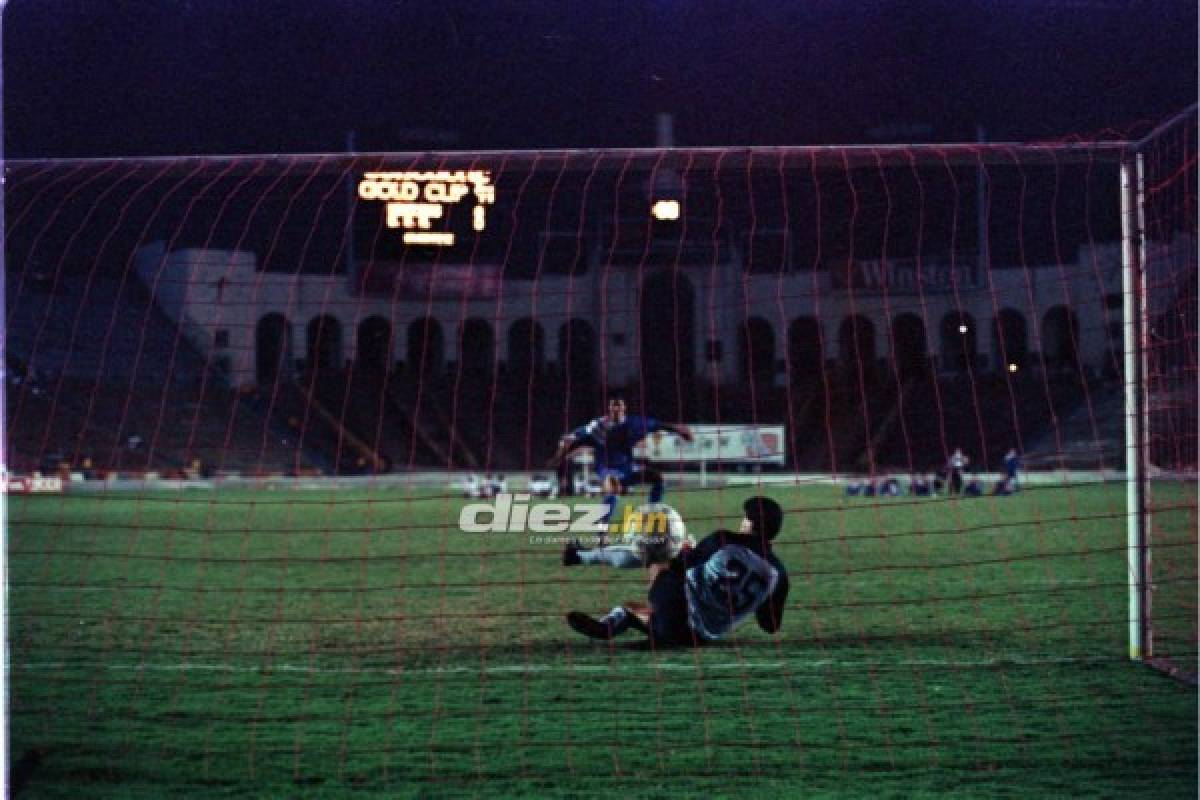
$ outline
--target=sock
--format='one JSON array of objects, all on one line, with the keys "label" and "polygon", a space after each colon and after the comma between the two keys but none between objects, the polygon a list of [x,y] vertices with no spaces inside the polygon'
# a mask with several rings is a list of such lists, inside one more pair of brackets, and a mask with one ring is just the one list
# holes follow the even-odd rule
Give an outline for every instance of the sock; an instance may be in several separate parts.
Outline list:
[{"label": "sock", "polygon": [[611,625],[614,636],[619,635],[629,628],[630,624],[630,612],[620,606],[614,608],[600,620],[603,623]]},{"label": "sock", "polygon": [[652,484],[648,499],[650,503],[658,503],[662,501],[665,489],[665,481],[660,477],[654,482]]},{"label": "sock", "polygon": [[585,565],[606,565],[618,568],[632,569],[644,566],[640,555],[634,547],[617,545],[577,551],[581,562]]},{"label": "sock", "polygon": [[604,503],[607,508],[606,512],[602,519],[602,522],[609,523],[617,505],[617,494],[605,495]]}]

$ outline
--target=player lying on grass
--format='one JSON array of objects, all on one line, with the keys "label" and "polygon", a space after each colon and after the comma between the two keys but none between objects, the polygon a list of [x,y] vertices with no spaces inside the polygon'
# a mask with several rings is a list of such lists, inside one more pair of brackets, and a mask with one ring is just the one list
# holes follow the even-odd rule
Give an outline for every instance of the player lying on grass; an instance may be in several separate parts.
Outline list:
[{"label": "player lying on grass", "polygon": [[569,452],[582,447],[592,447],[598,476],[602,481],[607,511],[602,520],[605,525],[605,531],[618,502],[618,496],[628,487],[640,484],[649,484],[651,488],[648,500],[651,504],[661,502],[664,494],[663,476],[657,470],[646,468],[636,463],[633,453],[635,446],[648,435],[660,430],[673,433],[690,442],[692,435],[687,425],[662,423],[653,418],[626,414],[626,401],[618,393],[609,396],[607,415],[594,419],[566,434],[561,439],[549,465],[556,467]]},{"label": "player lying on grass", "polygon": [[576,543],[567,544],[563,553],[562,562],[564,566],[589,565],[601,565],[629,569],[667,563],[685,550],[695,546],[695,539],[688,534],[683,520],[675,510],[662,503],[648,503],[634,511],[628,507],[618,527],[626,543],[585,548]]},{"label": "player lying on grass", "polygon": [[631,604],[616,607],[599,619],[578,611],[569,612],[566,619],[571,629],[595,639],[612,639],[632,627],[648,635],[657,646],[695,646],[721,639],[753,613],[761,629],[771,634],[780,630],[789,584],[785,567],[773,551],[772,544],[782,525],[783,512],[776,502],[767,497],[753,497],[744,504],[745,515],[738,533],[720,529],[658,569],[648,592],[648,607]]}]

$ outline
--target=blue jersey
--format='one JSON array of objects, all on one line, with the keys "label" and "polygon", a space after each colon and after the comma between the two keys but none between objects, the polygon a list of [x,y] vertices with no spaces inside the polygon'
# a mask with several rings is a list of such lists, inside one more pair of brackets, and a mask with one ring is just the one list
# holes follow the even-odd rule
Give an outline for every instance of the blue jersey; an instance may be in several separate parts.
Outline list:
[{"label": "blue jersey", "polygon": [[631,468],[634,460],[633,451],[635,446],[648,435],[660,429],[658,421],[652,418],[627,414],[621,423],[611,423],[607,417],[599,417],[574,430],[572,434],[579,443],[593,448],[597,469],[627,470]]},{"label": "blue jersey", "polygon": [[1020,467],[1020,457],[1014,454],[1015,455],[1007,455],[1004,459],[1004,464],[1006,475],[1010,478],[1014,478],[1016,477]]}]

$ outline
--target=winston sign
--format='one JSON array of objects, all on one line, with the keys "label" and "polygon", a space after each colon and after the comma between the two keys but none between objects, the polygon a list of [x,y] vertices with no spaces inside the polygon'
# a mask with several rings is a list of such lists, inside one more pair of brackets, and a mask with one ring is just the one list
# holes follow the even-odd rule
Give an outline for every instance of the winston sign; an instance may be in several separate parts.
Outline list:
[{"label": "winston sign", "polygon": [[939,294],[984,288],[986,283],[973,260],[958,263],[915,259],[873,259],[854,261],[833,267],[831,274],[833,288],[875,293],[904,294]]}]

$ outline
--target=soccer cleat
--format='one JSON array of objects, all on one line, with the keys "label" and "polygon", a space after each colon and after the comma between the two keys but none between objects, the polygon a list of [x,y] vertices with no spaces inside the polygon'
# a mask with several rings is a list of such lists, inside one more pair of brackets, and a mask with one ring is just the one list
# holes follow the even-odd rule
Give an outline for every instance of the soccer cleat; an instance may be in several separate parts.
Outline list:
[{"label": "soccer cleat", "polygon": [[579,555],[579,545],[573,542],[567,544],[564,549],[562,557],[562,562],[563,566],[569,566],[580,565],[582,561]]},{"label": "soccer cleat", "polygon": [[569,626],[577,632],[594,639],[607,640],[614,638],[614,633],[611,625],[582,612],[572,611],[567,614],[566,620]]}]

